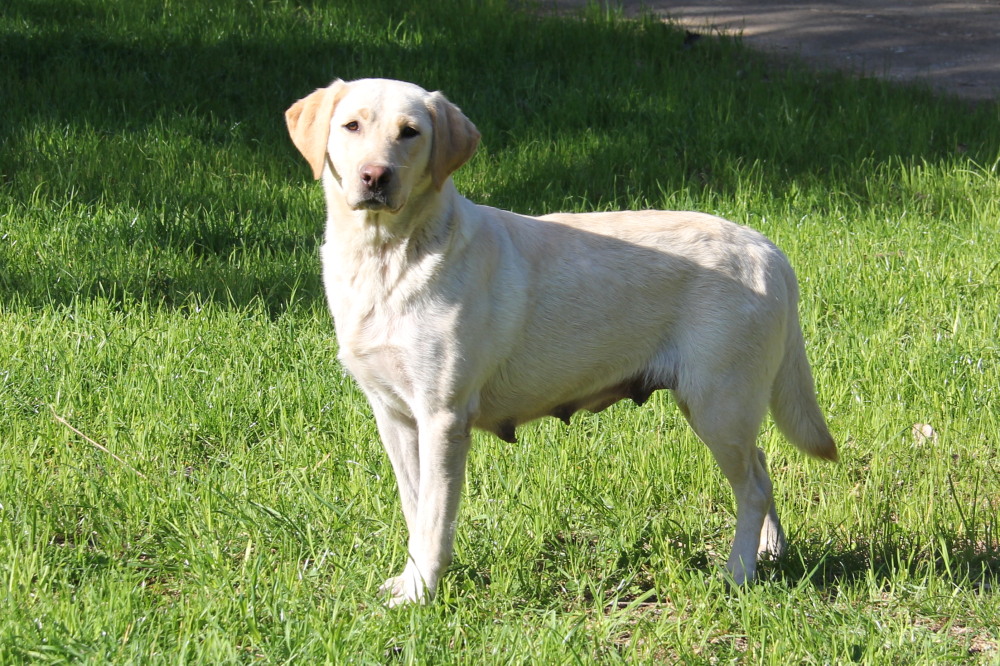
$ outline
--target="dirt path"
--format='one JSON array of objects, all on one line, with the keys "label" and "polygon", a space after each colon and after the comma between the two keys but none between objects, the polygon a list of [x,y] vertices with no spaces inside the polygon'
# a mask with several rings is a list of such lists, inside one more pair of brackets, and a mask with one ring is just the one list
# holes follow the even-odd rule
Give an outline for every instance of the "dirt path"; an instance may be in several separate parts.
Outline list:
[{"label": "dirt path", "polygon": [[[697,32],[719,32],[742,35],[746,45],[771,52],[793,54],[822,66],[839,68],[894,80],[923,80],[936,89],[972,100],[1000,100],[1000,0],[935,1],[927,0],[877,2],[873,0],[830,0],[822,2],[803,2],[756,0],[620,0],[627,15],[635,15],[644,8]],[[562,11],[585,6],[586,0],[547,0]]]}]

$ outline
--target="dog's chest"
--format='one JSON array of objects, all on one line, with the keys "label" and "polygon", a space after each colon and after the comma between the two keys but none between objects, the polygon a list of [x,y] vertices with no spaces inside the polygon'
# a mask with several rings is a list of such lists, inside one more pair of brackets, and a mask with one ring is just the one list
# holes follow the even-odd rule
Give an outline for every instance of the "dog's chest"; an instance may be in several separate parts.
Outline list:
[{"label": "dog's chest", "polygon": [[433,328],[420,323],[426,318],[419,295],[424,291],[423,265],[404,262],[401,252],[353,252],[335,244],[326,243],[322,249],[323,276],[328,302],[335,324],[341,361],[366,391],[389,392],[396,395],[408,394],[415,373],[420,374],[417,359],[427,356],[421,353],[421,343],[433,337]]},{"label": "dog's chest", "polygon": [[347,298],[337,303],[331,302],[339,348],[338,356],[344,366],[358,382],[367,393],[377,393],[390,402],[408,402],[413,384],[411,363],[412,349],[411,330],[403,318],[379,305]]}]

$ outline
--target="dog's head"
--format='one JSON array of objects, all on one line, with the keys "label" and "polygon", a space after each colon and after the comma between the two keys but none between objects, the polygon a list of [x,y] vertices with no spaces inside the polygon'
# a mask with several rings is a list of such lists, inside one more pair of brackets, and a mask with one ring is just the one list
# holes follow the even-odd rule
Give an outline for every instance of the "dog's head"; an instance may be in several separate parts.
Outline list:
[{"label": "dog's head", "polygon": [[349,82],[338,80],[293,104],[285,113],[292,141],[311,166],[315,178],[321,178],[326,166],[342,192],[344,203],[353,210],[399,213],[413,192],[432,187],[440,190],[452,173],[470,158],[478,145],[480,134],[459,109],[438,92],[431,93],[413,84],[381,79],[365,79]]}]

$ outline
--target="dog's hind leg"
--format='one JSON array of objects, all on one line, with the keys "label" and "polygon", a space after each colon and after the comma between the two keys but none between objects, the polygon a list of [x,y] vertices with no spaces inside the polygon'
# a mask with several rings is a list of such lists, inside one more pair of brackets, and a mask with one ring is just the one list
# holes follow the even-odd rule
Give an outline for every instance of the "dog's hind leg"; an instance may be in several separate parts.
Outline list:
[{"label": "dog's hind leg", "polygon": [[737,382],[728,384],[724,381],[714,382],[712,390],[702,391],[696,396],[686,396],[675,390],[675,396],[689,422],[699,437],[709,448],[734,492],[737,509],[736,532],[731,553],[726,565],[735,583],[741,585],[752,580],[756,571],[758,552],[763,544],[768,550],[781,551],[784,538],[773,502],[772,487],[761,453],[754,443],[767,408],[768,393],[748,389]]},{"label": "dog's hind leg", "polygon": [[[779,558],[784,554],[787,544],[786,536],[779,520],[775,504],[773,498],[768,512],[765,516],[763,525],[761,529],[758,547],[758,554],[775,559]],[[766,458],[763,450],[757,448],[757,455],[761,466],[766,474],[767,470]]]}]

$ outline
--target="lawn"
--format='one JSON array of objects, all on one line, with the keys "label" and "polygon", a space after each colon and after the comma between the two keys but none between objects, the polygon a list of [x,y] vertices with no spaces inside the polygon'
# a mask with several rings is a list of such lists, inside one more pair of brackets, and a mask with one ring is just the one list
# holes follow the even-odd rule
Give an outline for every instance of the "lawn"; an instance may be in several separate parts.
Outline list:
[{"label": "lawn", "polygon": [[[720,663],[998,663],[1000,657],[1000,103],[972,105],[923,90],[811,70],[751,53],[734,40],[706,38],[685,46],[683,32],[651,19],[629,20],[597,8],[566,18],[502,0],[310,1],[8,0],[0,14],[0,663]],[[838,465],[804,458],[766,422],[760,441],[770,457],[777,502],[791,542],[787,557],[762,567],[760,585],[728,591],[721,573],[736,517],[729,487],[666,394],[562,423],[549,418],[519,431],[519,445],[475,435],[454,561],[433,605],[386,610],[376,588],[405,562],[405,530],[393,478],[367,404],[336,360],[337,345],[318,279],[323,196],[284,131],[283,109],[332,78],[395,77],[444,91],[480,127],[481,150],[455,177],[458,188],[475,201],[527,213],[656,207],[705,210],[760,229],[787,252],[802,282],[801,316],[822,406],[841,448]]]}]

